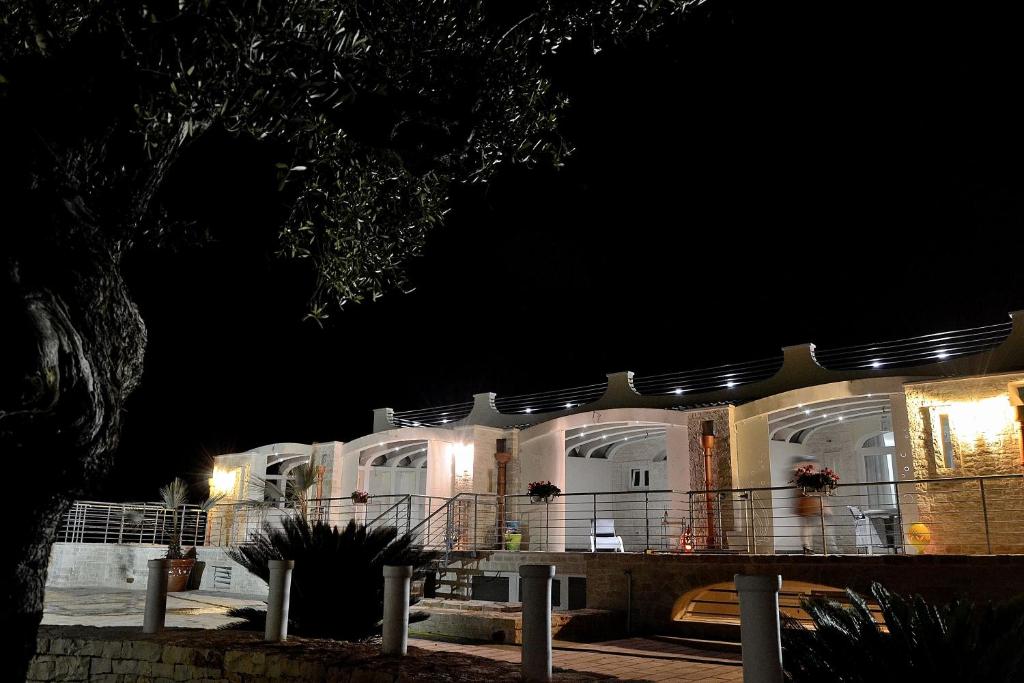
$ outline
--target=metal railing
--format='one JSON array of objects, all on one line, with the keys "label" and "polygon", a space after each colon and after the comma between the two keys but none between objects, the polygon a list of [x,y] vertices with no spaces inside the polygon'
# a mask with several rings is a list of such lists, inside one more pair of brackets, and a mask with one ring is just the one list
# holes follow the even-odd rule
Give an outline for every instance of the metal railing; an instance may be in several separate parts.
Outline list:
[{"label": "metal railing", "polygon": [[[173,513],[159,503],[151,502],[116,503],[95,501],[75,501],[63,517],[56,538],[57,542],[83,543],[155,544],[166,545],[169,541],[173,525]],[[182,532],[181,546],[203,546],[206,536],[207,516],[197,505],[185,505],[178,512]]]},{"label": "metal railing", "polygon": [[840,484],[828,495],[806,495],[792,486],[697,491],[641,490],[563,494],[544,503],[525,495],[459,494],[422,521],[411,532],[416,543],[446,552],[475,550],[598,551],[602,550],[771,554],[885,554],[919,552],[934,554],[1024,554],[1024,478],[1016,474],[1008,475],[852,483]]},{"label": "metal railing", "polygon": [[[412,536],[414,543],[444,553],[471,550],[677,552],[780,554],[790,553],[857,554],[924,552],[932,554],[1023,554],[1024,546],[1024,476],[1015,474],[839,484],[829,495],[805,495],[793,486],[759,487],[705,491],[640,490],[562,494],[546,502],[523,495],[461,493],[451,498],[410,495],[372,496],[366,504],[354,504],[349,498],[309,500],[307,518],[343,528],[350,520],[370,527],[389,526]],[[96,543],[167,544],[171,527],[171,513],[156,503],[110,503],[79,501],[65,515],[56,540],[65,542]],[[181,510],[182,545],[239,545],[250,541],[253,533],[299,512],[286,504],[246,502],[214,506],[207,514],[190,505]]]},{"label": "metal railing", "polygon": [[[343,528],[351,521],[372,528],[380,526],[393,526],[401,533],[407,533],[436,508],[441,508],[448,499],[412,494],[370,496],[366,503],[355,503],[349,498],[311,499],[306,506],[306,515],[309,520]],[[278,526],[285,517],[302,514],[292,503],[243,501],[236,503],[216,505],[209,511],[208,534],[208,545],[231,546],[250,542],[253,535],[263,530],[266,525]]]},{"label": "metal railing", "polygon": [[834,370],[849,370],[905,367],[940,362],[960,356],[976,354],[996,347],[1007,339],[1012,329],[1010,321],[973,328],[923,335],[917,337],[830,349],[816,349],[815,358],[824,367]]}]

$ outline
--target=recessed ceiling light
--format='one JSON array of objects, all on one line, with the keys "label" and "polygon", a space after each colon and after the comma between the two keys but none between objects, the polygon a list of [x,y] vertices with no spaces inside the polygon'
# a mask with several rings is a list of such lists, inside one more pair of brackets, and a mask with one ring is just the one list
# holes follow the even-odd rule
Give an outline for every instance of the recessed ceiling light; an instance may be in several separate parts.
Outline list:
[{"label": "recessed ceiling light", "polygon": [[681,388],[676,388],[674,391],[675,394],[678,395],[683,393],[683,389]]},{"label": "recessed ceiling light", "polygon": [[525,409],[525,413],[532,413],[532,408],[528,407]]}]

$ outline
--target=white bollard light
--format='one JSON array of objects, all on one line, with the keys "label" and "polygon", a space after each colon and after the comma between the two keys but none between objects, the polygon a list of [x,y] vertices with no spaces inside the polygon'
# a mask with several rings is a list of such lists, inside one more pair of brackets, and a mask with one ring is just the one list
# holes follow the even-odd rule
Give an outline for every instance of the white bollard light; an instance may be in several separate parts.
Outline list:
[{"label": "white bollard light", "polygon": [[143,633],[156,633],[163,629],[165,624],[168,580],[167,559],[156,559],[147,561],[148,573]]},{"label": "white bollard light", "polygon": [[383,566],[383,572],[385,584],[384,589],[383,636],[382,652],[386,655],[403,656],[407,654],[410,592],[410,583],[413,572],[413,566]]},{"label": "white bollard light", "polygon": [[264,640],[272,642],[280,642],[287,640],[291,575],[295,564],[293,560],[269,560],[269,590],[267,615]]},{"label": "white bollard light", "polygon": [[555,565],[520,565],[519,572],[522,582],[522,654],[521,673],[524,681],[539,682],[550,681],[552,676],[551,598],[552,579],[555,573]]},{"label": "white bollard light", "polygon": [[783,673],[778,595],[782,582],[781,575],[744,575],[736,574],[734,579],[738,594],[740,607],[743,683],[782,683]]}]

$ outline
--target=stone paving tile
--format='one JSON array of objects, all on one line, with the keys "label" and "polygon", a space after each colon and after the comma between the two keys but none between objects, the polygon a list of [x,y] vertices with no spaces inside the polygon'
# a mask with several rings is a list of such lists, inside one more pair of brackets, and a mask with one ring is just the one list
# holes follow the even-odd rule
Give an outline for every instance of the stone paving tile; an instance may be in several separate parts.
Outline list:
[{"label": "stone paving tile", "polygon": [[[685,659],[678,653],[661,653],[658,641],[647,641],[643,639],[630,639],[629,654],[618,654],[607,652],[606,643],[587,644],[587,648],[605,651],[593,652],[575,649],[555,649],[553,653],[553,664],[558,669],[596,674],[612,679],[636,681],[738,681],[742,679],[742,668],[735,664],[714,663]],[[520,647],[508,645],[479,645],[412,639],[410,643],[422,648],[452,651],[518,663],[521,655]],[[703,657],[716,656],[720,654],[700,650]],[[619,644],[614,651],[627,650],[618,641],[613,641]],[[660,653],[661,657],[648,656]]]},{"label": "stone paving tile", "polygon": [[[556,640],[553,658],[555,668],[621,680],[641,681],[741,681],[742,667],[728,662],[738,660],[738,655],[697,650],[676,644],[641,638],[629,638],[601,643],[570,643]],[[99,626],[141,626],[145,599],[144,591],[102,588],[64,589],[48,588],[43,624],[85,624]],[[216,628],[233,621],[223,615],[228,608],[239,606],[263,606],[265,602],[245,597],[194,591],[187,594],[169,595],[167,625],[173,627]],[[518,645],[463,644],[417,639],[410,640],[418,647],[459,652],[517,664],[522,656]]]}]

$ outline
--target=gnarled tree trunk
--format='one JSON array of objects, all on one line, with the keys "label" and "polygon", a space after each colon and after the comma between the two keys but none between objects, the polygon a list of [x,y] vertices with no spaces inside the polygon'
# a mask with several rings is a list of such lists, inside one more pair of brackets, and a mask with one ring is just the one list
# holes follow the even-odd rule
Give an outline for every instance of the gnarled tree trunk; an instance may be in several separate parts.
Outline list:
[{"label": "gnarled tree trunk", "polygon": [[141,378],[146,331],[119,271],[119,257],[112,242],[71,206],[39,231],[23,231],[32,237],[13,245],[4,244],[0,291],[0,316],[5,353],[0,358],[0,451],[13,498],[4,537],[4,551],[0,556],[0,624],[5,625],[0,654],[8,680],[22,680],[35,650],[36,631],[41,619],[49,554],[63,514],[90,482],[107,469],[119,437],[123,402]]}]

